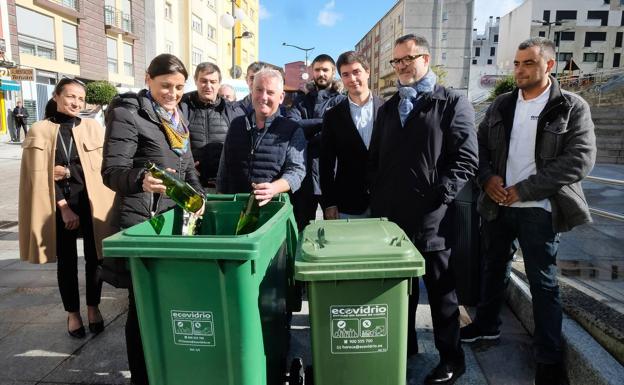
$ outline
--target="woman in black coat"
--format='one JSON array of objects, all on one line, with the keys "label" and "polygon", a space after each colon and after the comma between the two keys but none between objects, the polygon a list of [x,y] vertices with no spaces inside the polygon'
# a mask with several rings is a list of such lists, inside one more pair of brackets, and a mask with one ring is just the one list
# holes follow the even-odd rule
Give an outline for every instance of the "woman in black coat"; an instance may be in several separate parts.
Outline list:
[{"label": "woman in black coat", "polygon": [[[175,56],[168,54],[161,54],[153,59],[147,70],[147,88],[137,93],[129,93],[123,94],[114,99],[106,114],[106,133],[102,171],[104,183],[120,195],[119,220],[122,229],[142,222],[175,206],[175,202],[165,195],[165,187],[160,180],[153,177],[144,169],[146,161],[151,161],[160,167],[175,172],[198,191],[202,191],[190,149],[188,123],[178,105],[183,95],[183,91],[188,75],[183,63]],[[148,384],[147,376],[133,292],[130,283],[129,294],[129,308],[126,326],[126,339],[128,358],[133,384],[140,385]]]}]

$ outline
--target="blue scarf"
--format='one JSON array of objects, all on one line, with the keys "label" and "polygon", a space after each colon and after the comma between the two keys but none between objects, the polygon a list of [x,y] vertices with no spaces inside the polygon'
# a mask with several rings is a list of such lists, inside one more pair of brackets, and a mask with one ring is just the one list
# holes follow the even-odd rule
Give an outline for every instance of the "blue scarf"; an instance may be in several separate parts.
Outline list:
[{"label": "blue scarf", "polygon": [[403,126],[408,116],[413,109],[416,102],[419,101],[424,94],[429,94],[433,92],[435,85],[437,81],[437,77],[433,71],[429,70],[419,81],[410,85],[402,85],[399,80],[396,82],[401,99],[398,106],[399,115]]}]

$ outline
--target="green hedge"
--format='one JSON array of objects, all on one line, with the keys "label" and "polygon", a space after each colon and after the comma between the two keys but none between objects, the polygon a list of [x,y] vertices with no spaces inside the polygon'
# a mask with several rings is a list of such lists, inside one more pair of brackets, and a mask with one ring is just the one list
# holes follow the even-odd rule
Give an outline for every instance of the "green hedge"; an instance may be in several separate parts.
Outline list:
[{"label": "green hedge", "polygon": [[503,78],[497,82],[494,88],[490,94],[490,99],[493,99],[502,94],[507,92],[511,92],[516,86],[515,81],[513,75],[508,75]]},{"label": "green hedge", "polygon": [[108,105],[113,98],[118,92],[114,85],[113,85],[107,81],[95,81],[87,84],[86,87],[86,99],[87,103],[91,104],[102,105]]}]

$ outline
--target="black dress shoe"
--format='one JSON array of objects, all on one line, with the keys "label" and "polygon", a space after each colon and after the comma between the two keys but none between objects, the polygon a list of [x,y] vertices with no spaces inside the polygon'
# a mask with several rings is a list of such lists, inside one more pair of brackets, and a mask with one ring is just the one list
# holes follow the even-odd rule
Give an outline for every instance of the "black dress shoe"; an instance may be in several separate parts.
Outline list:
[{"label": "black dress shoe", "polygon": [[460,362],[455,364],[451,363],[440,362],[426,377],[424,381],[425,385],[450,385],[454,383],[459,377],[465,373],[465,365],[464,360]]},{"label": "black dress shoe", "polygon": [[84,338],[86,336],[86,332],[84,326],[81,326],[77,329],[73,330],[69,330],[69,318],[68,320],[68,333],[70,336],[75,338],[80,339]]},{"label": "black dress shoe", "polygon": [[104,322],[102,319],[101,321],[92,323],[90,321],[89,326],[89,328],[90,332],[94,334],[98,334],[102,332],[104,329]]}]

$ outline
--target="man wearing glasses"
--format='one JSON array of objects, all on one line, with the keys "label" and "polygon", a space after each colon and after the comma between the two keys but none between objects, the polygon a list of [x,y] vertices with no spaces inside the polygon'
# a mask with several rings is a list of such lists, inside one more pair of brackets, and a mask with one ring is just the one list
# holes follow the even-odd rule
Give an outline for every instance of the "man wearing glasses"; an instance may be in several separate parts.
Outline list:
[{"label": "man wearing glasses", "polygon": [[[426,39],[410,34],[396,40],[391,63],[398,77],[398,91],[378,110],[370,150],[371,213],[373,217],[387,217],[403,229],[424,257],[426,272],[424,280],[427,289],[433,324],[435,345],[440,355],[440,362],[426,377],[425,384],[453,384],[465,371],[464,357],[459,338],[459,313],[453,273],[449,268],[450,238],[452,227],[452,213],[448,208],[458,192],[476,171],[478,150],[473,109],[467,98],[436,83],[436,76],[430,69],[429,45]],[[417,282],[409,299],[408,342],[408,354],[418,353],[415,325],[415,315],[419,294]]]}]

